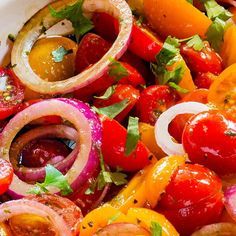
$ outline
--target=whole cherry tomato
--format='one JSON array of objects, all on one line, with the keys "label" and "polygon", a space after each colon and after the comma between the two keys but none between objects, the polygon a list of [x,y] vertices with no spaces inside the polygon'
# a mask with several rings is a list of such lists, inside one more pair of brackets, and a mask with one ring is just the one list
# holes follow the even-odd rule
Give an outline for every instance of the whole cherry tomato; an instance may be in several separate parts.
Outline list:
[{"label": "whole cherry tomato", "polygon": [[168,86],[164,85],[153,85],[148,87],[141,92],[140,98],[137,104],[137,112],[140,118],[140,121],[154,125],[157,119],[160,115],[160,114],[173,105],[175,105],[179,99],[179,97],[177,93],[172,89]]},{"label": "whole cherry tomato", "polygon": [[27,167],[40,167],[45,166],[55,157],[59,157],[63,159],[68,156],[71,150],[63,143],[61,141],[49,139],[38,139],[40,140],[35,140],[27,144],[23,149],[21,153],[21,158],[22,162],[21,164]]},{"label": "whole cherry tomato", "polygon": [[192,162],[202,164],[213,170],[219,174],[228,174],[236,172],[236,123],[229,115],[219,111],[208,111],[196,115],[192,117],[186,125],[184,131],[183,130],[182,142],[185,150],[188,154],[189,158]]},{"label": "whole cherry tomato", "polygon": [[121,121],[125,118],[138,101],[140,95],[139,90],[135,89],[133,86],[124,84],[118,84],[114,89],[114,93],[107,99],[101,99],[97,98],[94,100],[94,104],[97,108],[109,106],[114,104],[117,103],[121,102],[126,99],[128,104],[128,105],[120,114],[116,116],[116,120]]},{"label": "whole cherry tomato", "polygon": [[17,110],[24,98],[24,89],[22,85],[20,83],[18,79],[15,75],[12,70],[3,68],[0,68],[0,120],[2,120],[12,115],[17,112]]},{"label": "whole cherry tomato", "polygon": [[144,168],[150,161],[151,154],[144,144],[140,141],[139,141],[135,150],[128,156],[125,155],[125,151],[127,132],[125,128],[116,121],[112,119],[106,117],[102,117],[102,125],[103,129],[102,140],[102,151],[104,158],[105,163],[114,168],[121,168],[125,171],[137,171]]},{"label": "whole cherry tomato", "polygon": [[12,165],[8,162],[2,159],[0,159],[0,195],[4,193],[8,190],[9,186],[11,183],[13,176],[13,170]]},{"label": "whole cherry tomato", "polygon": [[210,72],[216,75],[217,75],[222,72],[223,69],[222,64],[222,60],[220,56],[210,47],[208,42],[204,41],[204,47],[201,51],[197,51],[192,48],[193,47],[188,47],[186,44],[182,44],[180,48],[181,50],[181,54],[186,62],[191,71],[197,73],[205,73]]},{"label": "whole cherry tomato", "polygon": [[223,209],[222,195],[222,184],[220,179],[211,171],[203,166],[190,164],[186,164],[179,167],[177,171],[173,175],[171,180],[160,200],[157,211],[163,213],[167,218],[176,228],[180,235],[190,235],[198,227],[216,222],[218,221]]}]

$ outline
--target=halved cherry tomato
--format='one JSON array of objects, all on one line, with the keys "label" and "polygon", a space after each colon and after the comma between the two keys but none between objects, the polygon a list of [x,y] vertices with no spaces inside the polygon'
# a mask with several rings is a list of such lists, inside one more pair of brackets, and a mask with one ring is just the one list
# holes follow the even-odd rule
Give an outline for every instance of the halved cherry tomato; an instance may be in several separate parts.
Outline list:
[{"label": "halved cherry tomato", "polygon": [[21,164],[27,167],[38,167],[47,166],[45,165],[52,162],[49,161],[53,161],[54,156],[55,157],[60,157],[60,161],[61,160],[68,156],[71,150],[63,143],[61,141],[50,139],[39,139],[31,142],[26,145],[23,149],[21,153]]},{"label": "halved cherry tomato", "polygon": [[[182,142],[182,134],[185,126],[187,122],[193,115],[191,114],[182,114],[184,115],[179,115],[173,120],[169,126],[169,131],[172,136],[180,143]],[[201,103],[205,104],[208,103],[208,98],[207,100],[208,92],[210,92],[206,89],[197,89],[193,91],[185,96],[179,103],[192,101]]]},{"label": "halved cherry tomato", "polygon": [[224,70],[214,81],[210,87],[209,91],[208,100],[220,109],[232,109],[235,115],[236,107],[236,89],[235,91],[236,85],[236,64],[233,64]]},{"label": "halved cherry tomato", "polygon": [[194,82],[197,87],[197,88],[201,89],[201,88],[205,89],[209,89],[212,83],[213,83],[217,76],[209,72],[205,73],[197,73],[197,74],[194,79]]},{"label": "halved cherry tomato", "polygon": [[220,56],[210,47],[208,42],[206,40],[204,43],[204,47],[201,51],[197,51],[192,48],[193,47],[189,47],[185,44],[182,44],[180,50],[181,48],[181,54],[186,62],[191,71],[197,73],[205,73],[210,72],[217,75],[222,72],[222,60]]},{"label": "halved cherry tomato", "polygon": [[139,141],[136,148],[133,153],[128,156],[125,155],[125,151],[126,141],[127,132],[125,128],[116,121],[112,119],[106,117],[102,117],[102,125],[103,129],[102,140],[102,154],[103,152],[105,162],[110,166],[114,168],[121,168],[125,171],[135,171],[139,170],[143,168],[150,163],[149,159],[151,155],[149,151],[143,143]]},{"label": "halved cherry tomato", "polygon": [[212,223],[217,222],[223,209],[222,195],[222,184],[220,179],[213,172],[206,168],[199,165],[186,164],[179,167],[172,177],[171,181],[167,187],[165,192],[162,196],[158,206],[157,211],[163,213],[167,218],[176,228],[181,235],[189,235],[198,227]]},{"label": "halved cherry tomato", "polygon": [[182,142],[185,150],[188,154],[189,158],[192,162],[202,164],[208,167],[213,170],[217,173],[222,174],[228,174],[236,172],[236,121],[227,115],[222,112],[218,111],[210,111],[201,113],[192,117],[186,125],[183,133]]},{"label": "halved cherry tomato", "polygon": [[116,86],[113,94],[107,99],[102,99],[96,98],[94,101],[94,103],[95,107],[99,108],[109,106],[122,101],[126,99],[128,104],[128,106],[118,115],[117,115],[115,119],[119,121],[122,121],[128,114],[135,105],[137,102],[140,96],[139,90],[135,89],[133,86],[124,84],[120,84]]},{"label": "halved cherry tomato", "polygon": [[179,99],[179,97],[177,93],[172,89],[168,86],[164,85],[153,85],[148,87],[141,92],[140,98],[137,104],[137,112],[140,118],[140,121],[143,122],[153,125],[154,125],[157,119],[160,115],[160,114],[173,105],[175,105]]},{"label": "halved cherry tomato", "polygon": [[0,195],[4,193],[8,190],[8,188],[11,183],[13,176],[13,170],[12,165],[8,162],[2,159],[0,159]]},{"label": "halved cherry tomato", "polygon": [[15,75],[12,70],[3,68],[0,68],[0,120],[2,120],[12,115],[17,112],[17,110],[24,98],[24,89],[22,85],[20,83],[18,79]]}]

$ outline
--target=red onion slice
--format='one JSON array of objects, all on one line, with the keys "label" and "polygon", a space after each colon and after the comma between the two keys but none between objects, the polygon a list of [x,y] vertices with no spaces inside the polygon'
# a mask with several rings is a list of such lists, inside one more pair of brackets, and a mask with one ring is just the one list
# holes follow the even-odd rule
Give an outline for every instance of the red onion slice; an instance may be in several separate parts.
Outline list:
[{"label": "red onion slice", "polygon": [[[127,49],[132,29],[132,13],[128,5],[125,0],[85,0],[83,6],[84,12],[88,13],[99,12],[105,12],[114,16],[115,18],[119,19],[120,29],[119,35],[110,49],[98,62],[88,69],[78,75],[77,75],[66,80],[55,82],[48,82],[42,79],[37,75],[34,72],[30,66],[28,55],[24,52],[30,52],[34,44],[40,36],[42,28],[42,24],[47,29],[59,22],[61,20],[51,17],[48,7],[46,7],[41,10],[34,16],[27,23],[19,33],[13,47],[11,59],[12,64],[16,65],[13,70],[23,84],[32,90],[42,94],[52,94],[67,93],[86,86],[102,76],[108,69],[108,65],[110,64],[110,58],[119,59]],[[76,0],[59,0],[50,5],[58,11],[68,5],[74,4]]]},{"label": "red onion slice", "polygon": [[173,138],[169,133],[168,129],[169,125],[174,118],[178,115],[183,114],[196,114],[204,111],[208,111],[209,110],[208,106],[205,105],[201,103],[195,102],[184,102],[171,107],[160,115],[155,125],[155,136],[157,144],[166,154],[171,155],[184,155],[185,153],[184,149],[182,144],[179,144],[173,141]]},{"label": "red onion slice", "polygon": [[31,214],[35,215],[40,216],[49,220],[52,224],[54,231],[55,229],[56,235],[63,236],[67,235],[68,236],[72,236],[72,235],[71,231],[62,217],[57,213],[53,210],[47,206],[36,201],[29,200],[25,199],[20,199],[22,200],[16,200],[7,202],[0,205],[0,222],[2,222],[6,221],[12,217],[15,216],[23,214]]},{"label": "red onion slice", "polygon": [[[39,102],[32,105],[20,112],[11,119],[1,134],[0,139],[1,146],[0,147],[0,156],[4,159],[9,161],[9,154],[12,141],[20,130],[28,123],[43,116],[55,115],[60,116],[67,120],[73,124],[78,133],[77,146],[76,144],[75,150],[79,151],[75,161],[66,174],[66,177],[71,186],[74,191],[78,190],[92,174],[94,170],[99,164],[99,156],[98,150],[101,144],[101,124],[99,119],[95,113],[85,104],[79,101],[67,99],[51,99]],[[8,193],[14,198],[20,198],[26,195],[33,185],[23,182],[15,173]],[[50,193],[55,193],[58,191],[54,188],[49,188]]]},{"label": "red onion slice", "polygon": [[[54,125],[46,127],[42,126],[31,130],[18,137],[13,143],[10,150],[10,162],[12,163],[14,170],[17,175],[21,180],[33,182],[45,179],[45,167],[33,168],[23,167],[18,165],[18,158],[24,146],[31,141],[38,138],[47,137],[51,137],[64,138],[75,141],[79,138],[76,137],[78,136],[77,131],[73,128],[63,125]],[[66,173],[70,167],[71,167],[77,156],[79,151],[76,147],[65,159],[62,157],[55,157],[52,161],[51,159],[51,164],[55,162],[54,167],[63,173]]]},{"label": "red onion slice", "polygon": [[228,213],[235,222],[236,220],[236,185],[234,185],[230,187],[225,190],[224,195],[224,204],[226,209]]}]

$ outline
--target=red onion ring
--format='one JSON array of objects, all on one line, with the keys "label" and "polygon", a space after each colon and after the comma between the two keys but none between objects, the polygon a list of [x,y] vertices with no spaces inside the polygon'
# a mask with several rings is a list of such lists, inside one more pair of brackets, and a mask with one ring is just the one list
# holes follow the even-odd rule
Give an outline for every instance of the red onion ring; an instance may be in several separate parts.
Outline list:
[{"label": "red onion ring", "polygon": [[[12,164],[15,172],[20,179],[24,181],[33,182],[45,179],[45,167],[34,168],[30,168],[18,165],[18,158],[22,149],[26,144],[35,139],[49,136],[51,137],[64,138],[75,141],[77,140],[77,131],[73,128],[63,125],[52,125],[46,127],[44,126],[33,129],[25,133],[16,139],[13,143],[11,147],[9,157],[10,155],[10,161]],[[64,160],[64,157],[62,161],[60,156],[53,159],[54,163],[54,167],[63,173],[66,173],[73,163],[74,162],[79,151],[78,149],[74,149]]]},{"label": "red onion ring", "polygon": [[236,185],[234,185],[230,187],[225,190],[224,195],[224,203],[226,210],[233,220],[236,221]]},{"label": "red onion ring", "polygon": [[0,205],[0,222],[2,222],[6,221],[12,217],[15,216],[23,214],[33,214],[45,218],[49,219],[52,223],[54,229],[57,234],[55,235],[63,236],[67,235],[68,236],[72,236],[72,235],[71,231],[62,217],[57,213],[53,210],[47,206],[36,201],[29,200],[25,199],[20,199],[22,200],[16,200],[7,202]]},{"label": "red onion ring", "polygon": [[161,114],[157,121],[156,120],[155,129],[155,136],[157,144],[166,154],[171,155],[184,155],[185,153],[184,149],[182,144],[177,144],[179,143],[174,142],[172,137],[169,133],[168,129],[169,125],[174,118],[178,115],[183,114],[196,114],[204,111],[208,111],[209,110],[208,106],[205,105],[201,103],[195,102],[184,102],[171,107]]},{"label": "red onion ring", "polygon": [[[19,33],[12,50],[11,62],[16,65],[13,70],[23,84],[32,90],[42,94],[57,94],[70,92],[86,86],[90,84],[107,72],[110,62],[110,58],[119,59],[127,49],[132,29],[132,13],[126,1],[122,0],[85,0],[83,6],[84,12],[88,13],[99,12],[105,12],[112,15],[116,18],[119,19],[120,29],[119,35],[110,49],[98,62],[88,69],[78,75],[77,75],[66,80],[55,82],[48,82],[42,79],[37,75],[34,72],[30,66],[28,56],[25,52],[30,52],[34,44],[40,36],[42,28],[42,24],[47,29],[59,22],[60,20],[51,16],[48,7],[46,7],[41,10],[27,22]],[[66,4],[70,5],[75,3],[75,0],[61,0],[53,3],[51,5],[54,9],[59,10],[65,7]]]},{"label": "red onion ring", "polygon": [[[67,179],[73,190],[78,190],[92,174],[94,170],[99,164],[99,156],[98,150],[101,145],[101,124],[97,115],[85,104],[79,101],[67,99],[51,99],[39,102],[32,105],[20,112],[11,119],[4,129],[0,136],[0,155],[4,160],[9,160],[9,154],[12,141],[20,130],[28,123],[43,116],[55,115],[60,116],[67,120],[73,124],[78,133],[78,140],[75,149],[80,150],[72,166],[68,171],[65,176]],[[23,182],[15,173],[8,192],[13,198],[20,198],[26,195],[33,185]],[[48,188],[51,193],[55,193],[58,191],[54,188]]]}]

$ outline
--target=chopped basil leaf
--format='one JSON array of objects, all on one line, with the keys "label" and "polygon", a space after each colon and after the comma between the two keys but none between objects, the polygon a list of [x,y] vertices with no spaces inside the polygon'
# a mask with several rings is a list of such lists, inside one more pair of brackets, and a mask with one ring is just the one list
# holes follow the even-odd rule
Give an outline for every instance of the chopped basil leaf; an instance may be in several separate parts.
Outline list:
[{"label": "chopped basil leaf", "polygon": [[113,79],[117,82],[121,79],[129,75],[129,74],[126,68],[119,62],[114,59],[110,59],[111,63],[109,66],[109,70],[108,73],[110,77],[115,78]]},{"label": "chopped basil leaf", "polygon": [[111,224],[119,218],[121,214],[121,212],[117,212],[116,214],[111,217],[108,221],[108,225]]},{"label": "chopped basil leaf", "polygon": [[129,119],[128,123],[127,134],[125,150],[125,155],[128,156],[136,149],[140,136],[138,123],[139,119],[139,118],[130,116]]},{"label": "chopped basil leaf", "polygon": [[116,85],[112,85],[114,86],[110,86],[105,92],[102,96],[98,97],[99,96],[94,96],[94,98],[102,99],[103,100],[107,100],[112,96],[115,91]]},{"label": "chopped basil leaf", "polygon": [[54,62],[62,62],[64,58],[64,56],[68,55],[69,54],[73,53],[73,50],[71,49],[68,50],[66,49],[62,46],[59,47],[59,48],[53,51],[52,51],[51,55],[52,54]]},{"label": "chopped basil leaf", "polygon": [[92,107],[94,111],[98,113],[98,114],[102,114],[107,116],[112,119],[114,118],[124,110],[129,104],[129,103],[128,99],[124,99],[124,100],[118,103],[116,103],[112,105],[106,107],[98,108],[94,107],[94,106]]},{"label": "chopped basil leaf", "polygon": [[83,5],[84,0],[79,0],[73,5],[69,5],[67,6],[63,9],[57,12],[57,11],[50,6],[49,7],[50,12],[53,17],[61,19],[65,19],[69,20],[72,24],[73,28],[74,28],[77,39],[82,36],[89,31],[94,27],[92,21],[87,18],[83,15],[82,5]]},{"label": "chopped basil leaf", "polygon": [[138,21],[137,19],[136,23],[138,26],[142,26],[143,23],[145,19],[143,15],[141,15],[140,17],[139,15]]},{"label": "chopped basil leaf", "polygon": [[9,40],[13,42],[15,42],[16,38],[13,34],[9,34],[8,37]]},{"label": "chopped basil leaf", "polygon": [[187,45],[188,47],[192,47],[193,49],[197,51],[201,51],[204,47],[204,44],[202,40],[199,35],[194,35],[188,42],[187,40]]},{"label": "chopped basil leaf", "polygon": [[67,195],[73,192],[67,180],[63,174],[51,165],[48,165],[45,167],[46,175],[44,182],[40,183],[37,182],[33,188],[31,189],[30,189],[29,193],[35,194],[48,193],[49,191],[47,188],[47,187],[52,186],[57,187],[60,191],[61,195]]},{"label": "chopped basil leaf", "polygon": [[234,137],[236,136],[236,131],[234,131],[230,129],[225,131],[225,135],[229,136]]},{"label": "chopped basil leaf", "polygon": [[151,229],[151,235],[154,236],[162,236],[162,228],[160,224],[156,222],[151,222],[151,226],[150,231]]},{"label": "chopped basil leaf", "polygon": [[190,91],[181,87],[175,83],[173,82],[169,82],[168,85],[179,92],[184,94],[189,92]]}]

